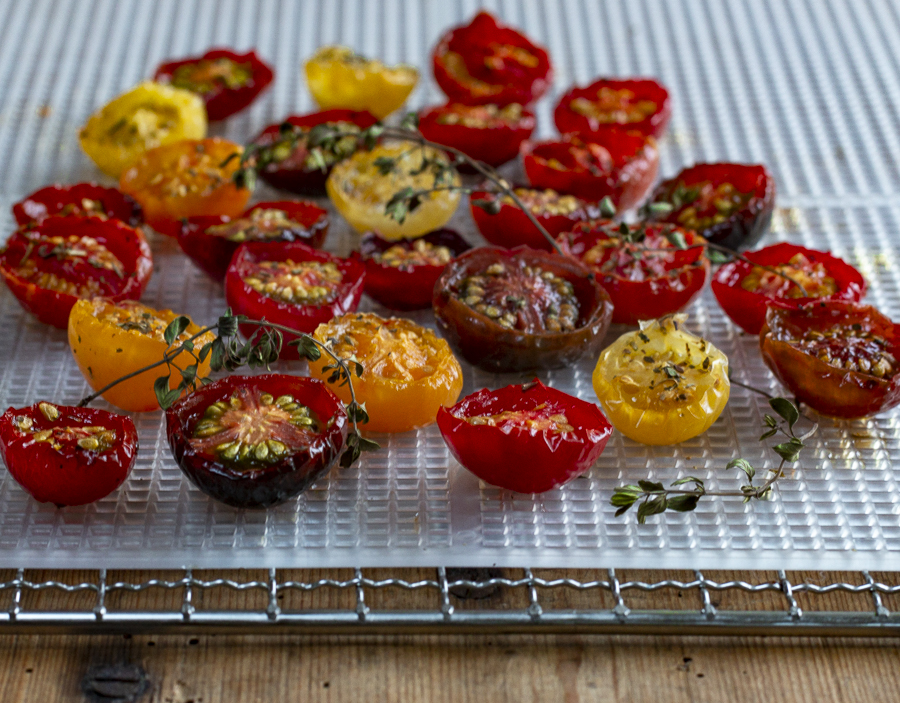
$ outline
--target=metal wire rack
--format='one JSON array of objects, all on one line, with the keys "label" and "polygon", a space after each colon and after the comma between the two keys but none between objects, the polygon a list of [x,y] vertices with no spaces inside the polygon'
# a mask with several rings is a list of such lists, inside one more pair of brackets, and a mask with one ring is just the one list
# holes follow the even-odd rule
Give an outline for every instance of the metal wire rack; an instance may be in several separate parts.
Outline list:
[{"label": "metal wire rack", "polygon": [[[270,569],[265,579],[199,578],[188,568],[177,579],[115,580],[105,568],[96,572],[96,579],[74,583],[30,580],[23,568],[0,586],[9,596],[9,606],[0,615],[0,633],[161,633],[187,630],[224,633],[374,634],[395,633],[568,633],[824,636],[900,636],[900,612],[890,612],[884,598],[900,592],[900,584],[888,585],[865,571],[854,574],[853,582],[795,582],[785,571],[778,571],[775,579],[752,583],[742,580],[716,580],[696,570],[690,580],[624,580],[615,569],[594,573],[605,578],[545,578],[526,568],[519,579],[488,570],[439,569],[434,579],[370,578],[358,567],[349,578],[294,579],[289,572]],[[802,607],[800,598],[839,593],[861,596],[869,603],[858,610],[819,610],[812,599],[808,610]],[[122,593],[148,596],[157,591],[181,591],[180,604],[169,598],[166,609],[148,609],[139,599],[126,609],[114,606],[110,601]],[[288,594],[312,594],[329,590],[338,593],[344,607],[321,608],[308,601],[307,607],[284,605]],[[86,595],[82,607],[62,608],[26,604],[29,596],[48,592]],[[388,601],[377,607],[369,601],[391,589],[419,593],[415,606],[394,610]],[[684,600],[682,607],[661,608],[642,605],[639,597],[666,590]],[[728,610],[716,604],[728,593],[747,595],[751,606]],[[223,591],[241,594],[239,606],[216,607],[214,595]],[[579,594],[578,607],[565,607],[565,599],[556,598],[562,590]],[[247,601],[256,595],[257,608]]]}]

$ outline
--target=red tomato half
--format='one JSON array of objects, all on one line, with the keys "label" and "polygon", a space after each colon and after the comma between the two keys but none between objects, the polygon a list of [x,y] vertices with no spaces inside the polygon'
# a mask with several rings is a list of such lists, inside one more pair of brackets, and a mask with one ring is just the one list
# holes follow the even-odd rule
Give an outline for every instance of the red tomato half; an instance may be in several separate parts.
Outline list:
[{"label": "red tomato half", "polygon": [[142,233],[118,220],[72,216],[49,218],[29,229],[20,229],[9,238],[0,257],[0,274],[23,308],[45,323],[63,329],[67,328],[69,312],[78,299],[101,296],[116,301],[140,298],[152,274],[152,261],[150,249]]},{"label": "red tomato half", "polygon": [[[622,224],[611,221],[596,221],[577,224],[573,232],[563,233],[557,240],[563,252],[580,260],[596,271],[600,279],[600,283],[609,294],[614,306],[612,322],[635,325],[641,320],[655,319],[680,310],[687,306],[703,288],[710,271],[710,263],[705,255],[702,239],[692,232],[667,225],[648,225],[644,223],[626,225],[639,243],[624,242],[620,230]],[[668,239],[675,233],[679,234],[688,248],[675,247]]]},{"label": "red tomato half", "polygon": [[138,438],[134,423],[129,417],[99,409],[62,406],[41,402],[25,408],[9,408],[0,418],[0,453],[12,477],[38,501],[54,503],[59,506],[83,505],[103,498],[123,483],[134,465],[138,448]]},{"label": "red tomato half", "polygon": [[342,402],[321,382],[310,378],[277,374],[266,374],[252,377],[232,375],[202,387],[179,400],[166,411],[167,438],[174,457],[184,474],[204,493],[229,505],[245,508],[264,508],[282,503],[298,495],[329,470],[339,456],[347,438],[348,422]]},{"label": "red tomato half", "polygon": [[451,101],[472,104],[492,103],[502,105],[514,102],[526,105],[535,101],[547,91],[552,79],[552,68],[547,52],[518,31],[500,23],[489,13],[483,11],[478,13],[468,25],[453,28],[441,37],[432,54],[434,78]]},{"label": "red tomato half", "polygon": [[[365,279],[365,268],[359,261],[341,258],[311,248],[299,242],[273,242],[241,245],[235,254],[227,271],[225,282],[226,301],[236,314],[242,314],[256,320],[265,320],[311,334],[320,325],[339,315],[356,310],[363,292]],[[299,359],[296,347],[286,345],[297,336],[286,334],[281,358]],[[241,332],[250,339],[259,332],[259,326],[241,324]]]},{"label": "red tomato half", "polygon": [[365,293],[386,307],[396,310],[413,310],[431,307],[434,287],[448,262],[472,247],[453,230],[441,229],[414,239],[386,240],[373,231],[362,236],[359,252],[354,252],[353,257],[363,261],[366,270]]},{"label": "red tomato half", "polygon": [[495,104],[473,105],[451,103],[446,105],[427,108],[419,114],[419,130],[427,140],[458,149],[472,158],[496,167],[516,158],[522,142],[530,137],[536,125],[534,113],[516,102],[502,107]]},{"label": "red tomato half", "polygon": [[833,301],[813,301],[798,307],[785,308],[778,304],[770,306],[760,336],[760,348],[765,363],[792,394],[818,412],[834,417],[858,418],[876,414],[900,404],[900,327],[872,307],[853,302]]},{"label": "red tomato half", "polygon": [[[252,144],[268,149],[266,162],[259,172],[260,177],[273,187],[302,195],[325,195],[325,183],[338,154],[349,156],[357,150],[359,140],[350,136],[343,138],[331,153],[318,150],[322,158],[321,162],[309,147],[305,136],[314,126],[326,124],[342,130],[363,130],[377,123],[377,118],[367,112],[338,109],[333,109],[300,116],[290,116],[282,122],[266,127]],[[292,127],[298,134],[298,138],[293,150],[288,146],[274,146]]]},{"label": "red tomato half", "polygon": [[513,385],[497,390],[482,389],[468,396],[452,407],[439,409],[437,417],[438,427],[453,456],[467,469],[487,483],[521,493],[539,493],[559,487],[588,471],[602,452],[612,432],[612,427],[599,407],[549,387],[536,380],[530,383]]},{"label": "red tomato half", "polygon": [[204,100],[209,121],[215,121],[224,119],[242,110],[252,103],[274,78],[274,71],[252,51],[245,54],[239,54],[227,49],[211,49],[201,56],[163,63],[156,72],[153,80],[196,93]]},{"label": "red tomato half", "polygon": [[523,247],[508,250],[496,247],[480,247],[466,252],[448,264],[434,288],[433,304],[438,327],[445,339],[471,363],[490,371],[501,372],[563,367],[598,351],[612,316],[612,305],[607,294],[589,268],[573,258]]},{"label": "red tomato half", "polygon": [[732,321],[750,334],[759,334],[765,320],[767,304],[779,301],[782,306],[797,307],[814,299],[859,302],[865,293],[866,283],[860,272],[842,260],[828,253],[809,249],[789,243],[779,243],[744,255],[753,263],[773,268],[788,274],[804,287],[806,296],[786,278],[739,260],[723,265],[713,277],[711,286],[717,300]]},{"label": "red tomato half", "polygon": [[658,138],[664,133],[671,116],[671,107],[668,91],[653,79],[598,79],[589,86],[572,88],[559,100],[554,112],[555,123],[561,134],[572,133],[586,134],[597,131],[608,125],[615,124]]},{"label": "red tomato half", "polygon": [[206,273],[219,282],[223,281],[234,253],[242,243],[299,241],[315,248],[320,247],[325,239],[329,223],[327,211],[314,203],[307,201],[270,201],[258,203],[234,219],[225,216],[197,216],[182,220],[178,242],[183,251]]},{"label": "red tomato half", "polygon": [[70,186],[56,185],[48,186],[33,193],[14,205],[12,209],[13,215],[20,226],[28,225],[39,222],[52,215],[71,216],[93,216],[117,219],[132,227],[137,227],[144,221],[141,207],[134,199],[115,188],[109,188],[93,183],[79,183]]},{"label": "red tomato half", "polygon": [[662,182],[654,191],[649,203],[665,202],[673,207],[669,213],[650,215],[652,219],[678,225],[695,231],[709,241],[734,249],[753,246],[769,228],[775,204],[775,182],[764,166],[729,163],[698,164],[683,170],[673,178]]},{"label": "red tomato half", "polygon": [[616,127],[608,127],[602,131],[593,134],[587,139],[573,135],[566,135],[559,140],[536,142],[527,141],[523,143],[521,153],[525,171],[533,188],[550,188],[559,192],[572,194],[591,202],[598,202],[608,195],[619,211],[631,209],[643,199],[656,177],[658,170],[659,156],[655,140],[636,131],[626,131]]},{"label": "red tomato half", "polygon": [[[509,196],[503,196],[486,190],[471,192],[470,197],[470,211],[479,231],[489,243],[508,248],[524,245],[537,249],[551,250],[551,246],[540,232]],[[600,215],[596,207],[573,195],[563,195],[551,189],[539,190],[516,185],[514,192],[552,237],[572,229],[579,222]],[[480,201],[493,204],[499,200],[499,209],[494,215],[474,203]]]}]

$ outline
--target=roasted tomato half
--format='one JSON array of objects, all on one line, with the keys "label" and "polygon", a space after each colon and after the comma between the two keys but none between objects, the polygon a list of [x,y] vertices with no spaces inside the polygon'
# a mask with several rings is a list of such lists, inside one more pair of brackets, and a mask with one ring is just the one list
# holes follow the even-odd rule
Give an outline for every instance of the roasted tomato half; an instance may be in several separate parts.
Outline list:
[{"label": "roasted tomato half", "polygon": [[113,100],[91,116],[80,132],[79,138],[83,149],[102,171],[117,178],[147,150],[187,139],[201,139],[206,136],[207,124],[206,112],[201,99],[191,92],[152,82],[144,82]]},{"label": "roasted tomato half", "polygon": [[[242,314],[254,320],[265,320],[310,334],[321,324],[338,315],[356,310],[364,290],[365,268],[359,261],[341,258],[309,247],[299,242],[273,242],[241,245],[235,254],[226,274],[225,293],[227,302],[236,314]],[[296,339],[295,335],[285,334],[281,359],[299,359],[297,348],[286,343]],[[247,337],[252,339],[259,331],[259,326],[243,323],[240,330]]]},{"label": "roasted tomato half", "polygon": [[446,266],[453,258],[470,249],[470,245],[453,230],[441,229],[415,239],[386,240],[375,232],[362,236],[359,252],[354,252],[353,256],[361,260],[366,268],[365,292],[381,304],[396,310],[413,310],[431,307],[434,286]]},{"label": "roasted tomato half", "polygon": [[559,487],[588,471],[602,452],[612,432],[612,427],[598,407],[536,381],[513,385],[496,390],[482,389],[468,396],[452,407],[439,409],[437,420],[441,433],[451,452],[460,464],[487,483],[521,493],[539,493]]},{"label": "roasted tomato half", "polygon": [[[485,190],[470,193],[470,210],[476,225],[482,235],[490,243],[507,248],[524,245],[537,249],[551,250],[551,245],[529,219],[523,210],[516,205],[513,198]],[[539,190],[520,186],[513,189],[515,194],[548,232],[553,237],[573,229],[577,223],[599,215],[596,207],[573,195],[563,195],[551,189]]]},{"label": "roasted tomato half", "polygon": [[575,259],[525,247],[507,250],[496,247],[481,247],[465,253],[449,264],[435,286],[433,304],[439,329],[452,346],[471,363],[487,370],[500,372],[562,367],[598,350],[612,317],[613,308],[608,295],[599,284],[589,268]]},{"label": "roasted tomato half", "polygon": [[[431,331],[403,318],[383,318],[371,313],[354,313],[341,316],[319,326],[313,336],[324,344],[329,344],[336,356],[354,359],[363,365],[362,375],[352,380],[358,402],[364,403],[370,419],[363,427],[366,431],[395,433],[407,431],[433,423],[440,407],[451,405],[458,399],[463,383],[462,370],[446,342]],[[310,376],[326,380],[333,374],[331,358],[323,354],[318,361],[309,362]],[[330,387],[347,404],[351,400],[348,386],[335,384]]]},{"label": "roasted tomato half", "polygon": [[37,500],[63,506],[83,505],[101,499],[116,489],[125,481],[135,462],[138,449],[138,438],[134,423],[129,417],[94,408],[55,405],[48,402],[39,402],[29,407],[8,409],[0,418],[0,453],[12,477]]},{"label": "roasted tomato half", "polygon": [[518,154],[522,142],[530,137],[536,125],[534,113],[517,102],[501,106],[495,104],[467,105],[460,103],[451,103],[446,105],[427,108],[419,114],[419,130],[427,140],[458,149],[472,158],[496,167],[514,159]]},{"label": "roasted tomato half", "polygon": [[201,56],[163,63],[156,71],[154,80],[197,94],[204,101],[209,121],[216,121],[224,119],[246,108],[267,88],[274,78],[273,70],[252,51],[245,54],[239,54],[227,49],[212,49]]},{"label": "roasted tomato half", "polygon": [[709,241],[734,249],[753,246],[769,228],[775,202],[775,182],[764,166],[729,163],[696,164],[680,172],[676,177],[662,182],[652,194],[649,203],[668,203],[672,209],[667,213],[649,210],[651,218],[675,224],[695,231]]},{"label": "roasted tomato half", "polygon": [[[442,190],[421,196],[418,206],[399,219],[386,213],[386,206],[394,195],[410,187],[415,191],[430,189],[436,186],[461,186],[460,176],[451,169],[443,182],[435,183],[434,165],[450,164],[444,153],[430,147],[418,148],[405,141],[377,146],[370,151],[359,151],[349,158],[335,165],[326,183],[328,195],[338,212],[359,232],[375,230],[388,240],[420,236],[445,225],[457,208],[460,196],[456,190]],[[385,162],[390,162],[391,167],[385,171]]]},{"label": "roasted tomato half", "polygon": [[108,218],[117,219],[132,227],[136,227],[143,223],[143,216],[141,208],[131,197],[124,194],[117,189],[101,186],[95,183],[81,183],[68,186],[58,185],[47,186],[33,193],[14,205],[12,209],[13,215],[20,226],[32,225],[52,216],[96,216],[104,219]]},{"label": "roasted tomato half", "polygon": [[709,342],[686,331],[683,326],[685,316],[677,315],[642,323],[641,330],[625,334],[604,350],[600,356],[592,377],[593,386],[603,408],[615,428],[634,441],[652,445],[668,445],[683,442],[705,432],[722,413],[730,395],[727,357]]},{"label": "roasted tomato half", "polygon": [[[668,225],[622,224],[607,220],[579,223],[572,232],[561,234],[557,240],[563,252],[580,260],[593,269],[613,302],[613,322],[633,325],[642,320],[653,319],[682,310],[695,298],[702,289],[709,275],[710,263],[705,254],[702,238],[692,232]],[[672,243],[674,235],[680,238],[679,247]],[[621,233],[624,226],[630,231],[627,238]]]},{"label": "roasted tomato half", "polygon": [[177,236],[181,219],[201,215],[222,215],[236,217],[243,211],[252,193],[248,188],[239,188],[232,182],[232,176],[239,166],[239,158],[243,150],[240,145],[218,138],[187,140],[149,150],[121,175],[120,190],[134,198],[143,208],[147,224],[162,234]]},{"label": "roasted tomato half", "polygon": [[305,64],[308,87],[315,101],[322,109],[339,108],[366,111],[382,119],[399,108],[414,88],[418,80],[418,70],[410,65],[386,66],[380,61],[366,58],[343,46],[326,46],[319,49]]},{"label": "roasted tomato half", "polygon": [[876,414],[900,404],[900,327],[872,307],[853,302],[837,301],[815,301],[796,307],[786,308],[776,303],[770,306],[760,336],[760,347],[765,363],[792,394],[818,412],[830,416],[844,418],[860,418]]},{"label": "roasted tomato half", "polygon": [[572,194],[591,202],[597,202],[608,196],[621,212],[635,206],[643,199],[656,177],[658,170],[659,156],[655,140],[636,131],[626,131],[616,127],[608,127],[602,131],[592,134],[589,140],[575,135],[567,135],[558,140],[538,142],[524,141],[521,151],[524,168],[532,187],[540,189],[550,188],[559,192]]},{"label": "roasted tomato half", "polygon": [[31,228],[18,230],[7,240],[5,248],[0,255],[0,274],[23,308],[45,323],[63,329],[67,327],[69,312],[78,299],[102,296],[115,300],[136,299],[141,296],[150,278],[153,265],[149,246],[140,230],[132,228],[118,220],[72,216],[49,218]]},{"label": "roasted tomato half", "polygon": [[[111,302],[107,299],[95,298],[76,302],[69,316],[68,327],[68,340],[74,359],[91,388],[96,391],[106,387],[109,383],[162,359],[169,346],[163,336],[166,327],[179,315],[171,310],[158,310],[134,301]],[[166,373],[164,367],[150,370],[123,381],[105,392],[102,397],[117,407],[130,412],[158,411],[159,405],[154,389],[155,380]],[[171,361],[182,370],[194,364],[198,381],[210,374],[210,360],[208,356],[203,362],[187,351],[183,351]],[[174,342],[175,347],[201,331],[197,325],[191,323]],[[216,337],[211,331],[192,342],[197,351]],[[181,379],[172,377],[170,387],[176,387]]]},{"label": "roasted tomato half", "polygon": [[[368,112],[334,109],[301,116],[291,116],[282,122],[268,126],[253,142],[260,150],[259,155],[262,166],[259,171],[259,176],[273,187],[303,195],[326,195],[325,182],[334,164],[356,152],[360,145],[360,139],[354,136],[376,123],[378,119]],[[308,142],[309,130],[318,125],[326,125],[342,132],[352,133],[337,140],[334,146],[327,150],[317,146],[310,148]]]},{"label": "roasted tomato half", "polygon": [[585,87],[574,87],[561,98],[554,111],[555,124],[562,134],[570,133],[587,134],[598,131],[609,125],[620,125],[657,138],[664,133],[671,116],[671,107],[668,91],[653,79],[610,79],[602,78]]},{"label": "roasted tomato half", "polygon": [[451,101],[470,104],[496,104],[503,105],[511,103],[530,104],[542,96],[549,88],[552,78],[552,67],[546,50],[515,29],[500,23],[489,13],[482,11],[477,14],[468,25],[453,28],[441,37],[432,54],[434,76],[439,86]]},{"label": "roasted tomato half", "polygon": [[[829,253],[809,249],[789,243],[779,243],[744,255],[752,264],[739,260],[723,265],[713,276],[711,287],[719,304],[732,321],[750,334],[759,334],[765,320],[767,304],[777,301],[788,307],[796,307],[813,299],[860,301],[865,293],[866,285],[864,278],[855,268]],[[803,290],[790,280],[779,274],[785,274],[802,286]]]},{"label": "roasted tomato half", "polygon": [[321,246],[326,237],[329,221],[327,211],[314,203],[306,201],[271,201],[258,203],[247,210],[238,217],[232,218],[225,216],[199,216],[182,220],[178,238],[178,242],[183,251],[206,273],[219,282],[223,281],[234,253],[242,243],[300,241],[316,249]]},{"label": "roasted tomato half", "polygon": [[340,455],[348,433],[348,420],[342,403],[323,383],[309,378],[277,374],[267,374],[252,377],[233,375],[207,385],[179,400],[165,412],[168,441],[176,462],[194,485],[207,495],[229,505],[242,508],[263,508],[279,504],[296,497],[330,469]]}]

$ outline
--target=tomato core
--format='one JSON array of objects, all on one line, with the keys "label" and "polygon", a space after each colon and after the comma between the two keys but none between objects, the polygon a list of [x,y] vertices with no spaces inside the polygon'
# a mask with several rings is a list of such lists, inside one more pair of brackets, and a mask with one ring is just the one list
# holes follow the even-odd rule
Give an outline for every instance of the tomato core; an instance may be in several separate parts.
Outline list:
[{"label": "tomato core", "polygon": [[532,433],[543,432],[563,433],[574,431],[574,427],[569,421],[565,413],[555,411],[549,407],[547,403],[543,403],[530,410],[511,410],[489,415],[475,415],[462,418],[470,424],[497,427],[501,430],[508,433],[516,429],[523,429]]},{"label": "tomato core", "polygon": [[273,299],[292,304],[319,305],[334,300],[337,294],[337,288],[343,279],[343,275],[333,262],[308,261],[296,262],[289,259],[283,261],[268,261],[250,264],[248,272],[242,279],[244,283],[260,294]]},{"label": "tomato core", "polygon": [[771,271],[755,266],[739,285],[745,290],[765,295],[793,298],[812,297],[824,297],[834,295],[837,291],[837,284],[834,278],[827,275],[827,269],[822,262],[812,262],[801,252],[791,257],[787,264],[773,266],[772,268],[791,277],[801,285],[805,294],[791,281]]},{"label": "tomato core", "polygon": [[657,112],[658,104],[654,101],[645,99],[639,100],[634,91],[627,89],[615,89],[603,85],[597,92],[594,99],[579,97],[572,100],[569,105],[570,109],[579,114],[602,124],[626,124],[640,122],[650,117]]},{"label": "tomato core", "polygon": [[222,57],[215,59],[205,59],[180,66],[173,73],[171,83],[175,87],[202,94],[212,93],[221,86],[231,89],[242,88],[250,83],[253,76],[252,65],[248,63],[238,63],[228,58]]},{"label": "tomato core", "polygon": [[275,209],[254,209],[248,216],[230,220],[229,222],[207,228],[205,233],[212,236],[221,237],[234,242],[257,241],[265,241],[279,238],[285,230],[293,228],[306,229],[303,225],[291,219],[283,210]]},{"label": "tomato core", "polygon": [[374,254],[372,258],[378,263],[403,270],[410,270],[416,266],[443,266],[453,258],[453,254],[449,248],[445,246],[435,245],[423,239],[416,239],[409,248],[399,244],[393,245],[383,252]]}]

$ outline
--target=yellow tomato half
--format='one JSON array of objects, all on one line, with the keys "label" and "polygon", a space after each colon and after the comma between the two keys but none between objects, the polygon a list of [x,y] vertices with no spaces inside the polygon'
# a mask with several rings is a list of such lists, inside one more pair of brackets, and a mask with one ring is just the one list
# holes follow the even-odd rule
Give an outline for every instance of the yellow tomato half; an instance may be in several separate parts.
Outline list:
[{"label": "yellow tomato half", "polygon": [[688,332],[682,327],[686,316],[676,315],[641,323],[641,330],[623,335],[602,352],[592,376],[593,387],[608,418],[616,429],[635,441],[652,445],[667,445],[680,443],[705,432],[721,414],[729,398],[728,361],[724,354],[707,341]]},{"label": "yellow tomato half", "polygon": [[[157,310],[131,300],[115,303],[103,298],[77,301],[70,314],[68,328],[68,339],[75,361],[91,388],[96,391],[117,379],[161,359],[168,347],[163,336],[165,328],[179,315],[171,310]],[[158,410],[159,406],[154,389],[154,381],[167,373],[164,365],[124,381],[104,393],[102,397],[123,410],[137,412]],[[183,369],[197,361],[186,350],[173,359],[174,364]],[[180,344],[201,330],[198,326],[190,324],[174,343]],[[197,351],[214,339],[214,333],[208,332],[193,342]],[[209,356],[205,362],[198,364],[197,377],[204,378],[210,374]],[[176,371],[170,380],[170,387],[177,387],[182,378]]]},{"label": "yellow tomato half", "polygon": [[[341,358],[353,357],[361,363],[364,369],[361,377],[353,376],[352,380],[358,403],[364,403],[371,420],[360,429],[376,432],[403,432],[434,423],[439,408],[453,405],[459,397],[463,382],[461,367],[446,342],[431,331],[403,318],[383,318],[371,313],[349,313],[335,318],[317,328],[313,336],[324,344],[330,340],[332,350]],[[309,364],[311,376],[327,382],[333,371],[324,369],[334,362],[324,353],[319,360]],[[331,382],[328,387],[346,403],[350,402],[349,387]]]},{"label": "yellow tomato half", "polygon": [[185,139],[203,139],[207,130],[207,119],[205,107],[201,98],[192,92],[148,81],[117,97],[92,115],[79,133],[82,148],[101,170],[116,178],[146,150]]},{"label": "yellow tomato half", "polygon": [[[461,182],[458,174],[450,170],[447,182],[435,183],[434,173],[429,167],[422,170],[423,160],[440,164],[448,163],[444,153],[431,148],[420,148],[413,144],[400,142],[377,146],[370,151],[359,151],[349,158],[335,165],[326,183],[326,189],[337,210],[358,232],[377,231],[385,238],[391,240],[420,236],[440,228],[447,223],[457,208],[460,198],[459,192],[443,190],[423,195],[418,206],[406,215],[402,222],[387,214],[385,208],[393,196],[407,188],[419,191],[436,187],[459,186]],[[385,174],[383,166],[389,160],[393,160],[393,168]]]},{"label": "yellow tomato half", "polygon": [[418,70],[411,66],[403,65],[389,67],[377,60],[371,60],[354,53],[350,48],[341,46],[327,46],[319,49],[305,64],[307,80],[311,94],[321,109],[341,108],[368,112],[382,119],[399,108],[413,90],[418,80]]}]

